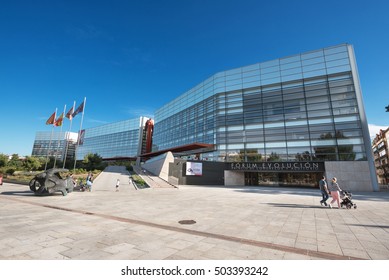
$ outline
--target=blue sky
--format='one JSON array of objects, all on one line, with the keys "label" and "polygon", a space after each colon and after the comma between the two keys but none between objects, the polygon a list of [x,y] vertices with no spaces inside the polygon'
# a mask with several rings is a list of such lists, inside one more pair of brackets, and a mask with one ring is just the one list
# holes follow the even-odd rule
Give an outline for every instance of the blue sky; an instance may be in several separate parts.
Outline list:
[{"label": "blue sky", "polygon": [[[355,49],[367,118],[370,125],[389,127],[389,116],[384,107],[389,105],[389,2],[385,0],[371,1],[347,0],[303,1],[219,0],[118,0],[30,1],[15,0],[2,2],[0,12],[0,79],[1,113],[0,153],[30,155],[36,131],[51,131],[51,127],[44,124],[57,107],[60,114],[66,105],[69,110],[75,100],[77,104],[87,97],[83,128],[87,128],[140,116],[152,116],[155,110],[217,72],[343,43],[351,43]],[[73,131],[79,128],[81,118],[77,116],[73,122]],[[63,130],[69,129],[69,122],[65,120]]]}]

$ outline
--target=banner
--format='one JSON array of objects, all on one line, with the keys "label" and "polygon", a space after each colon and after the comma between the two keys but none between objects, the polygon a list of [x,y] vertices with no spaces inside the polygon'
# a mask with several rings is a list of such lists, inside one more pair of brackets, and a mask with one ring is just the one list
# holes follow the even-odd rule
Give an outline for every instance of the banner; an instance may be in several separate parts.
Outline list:
[{"label": "banner", "polygon": [[202,163],[196,162],[187,162],[186,165],[186,175],[189,176],[202,176]]}]

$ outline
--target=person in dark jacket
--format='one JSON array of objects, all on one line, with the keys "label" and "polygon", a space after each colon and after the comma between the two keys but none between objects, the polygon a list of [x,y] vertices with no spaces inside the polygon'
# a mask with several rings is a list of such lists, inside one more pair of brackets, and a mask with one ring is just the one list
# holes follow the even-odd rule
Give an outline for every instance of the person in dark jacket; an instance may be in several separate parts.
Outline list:
[{"label": "person in dark jacket", "polygon": [[319,186],[322,196],[322,200],[320,202],[321,205],[327,206],[327,201],[329,197],[329,193],[325,176],[323,176],[321,180],[319,182]]}]

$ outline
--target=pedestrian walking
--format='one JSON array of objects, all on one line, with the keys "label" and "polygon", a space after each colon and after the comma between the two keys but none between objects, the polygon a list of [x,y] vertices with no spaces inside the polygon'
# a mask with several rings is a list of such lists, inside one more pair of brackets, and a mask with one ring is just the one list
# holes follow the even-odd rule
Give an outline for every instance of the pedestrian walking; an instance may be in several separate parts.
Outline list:
[{"label": "pedestrian walking", "polygon": [[341,208],[340,203],[340,192],[342,191],[339,186],[337,182],[337,178],[335,176],[332,180],[330,187],[329,185],[329,190],[332,197],[332,201],[329,203],[329,207],[332,208],[332,203],[337,202],[339,210]]},{"label": "pedestrian walking", "polygon": [[327,184],[325,176],[323,176],[321,180],[319,182],[319,186],[322,196],[322,200],[320,202],[321,205],[327,206],[327,201],[329,197],[329,193]]},{"label": "pedestrian walking", "polygon": [[116,185],[116,191],[119,191],[120,180],[118,179],[117,178]]},{"label": "pedestrian walking", "polygon": [[90,172],[87,177],[86,181],[87,189],[90,193],[91,192],[93,183],[93,174]]}]

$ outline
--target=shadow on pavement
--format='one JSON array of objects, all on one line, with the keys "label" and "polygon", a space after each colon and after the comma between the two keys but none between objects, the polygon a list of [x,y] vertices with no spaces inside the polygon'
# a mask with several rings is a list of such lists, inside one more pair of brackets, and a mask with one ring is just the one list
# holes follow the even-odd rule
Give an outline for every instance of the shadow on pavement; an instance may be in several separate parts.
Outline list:
[{"label": "shadow on pavement", "polygon": [[276,207],[294,208],[306,208],[313,209],[311,208],[322,209],[329,209],[328,207],[312,205],[297,204],[293,204],[277,203],[265,203],[268,205]]}]

